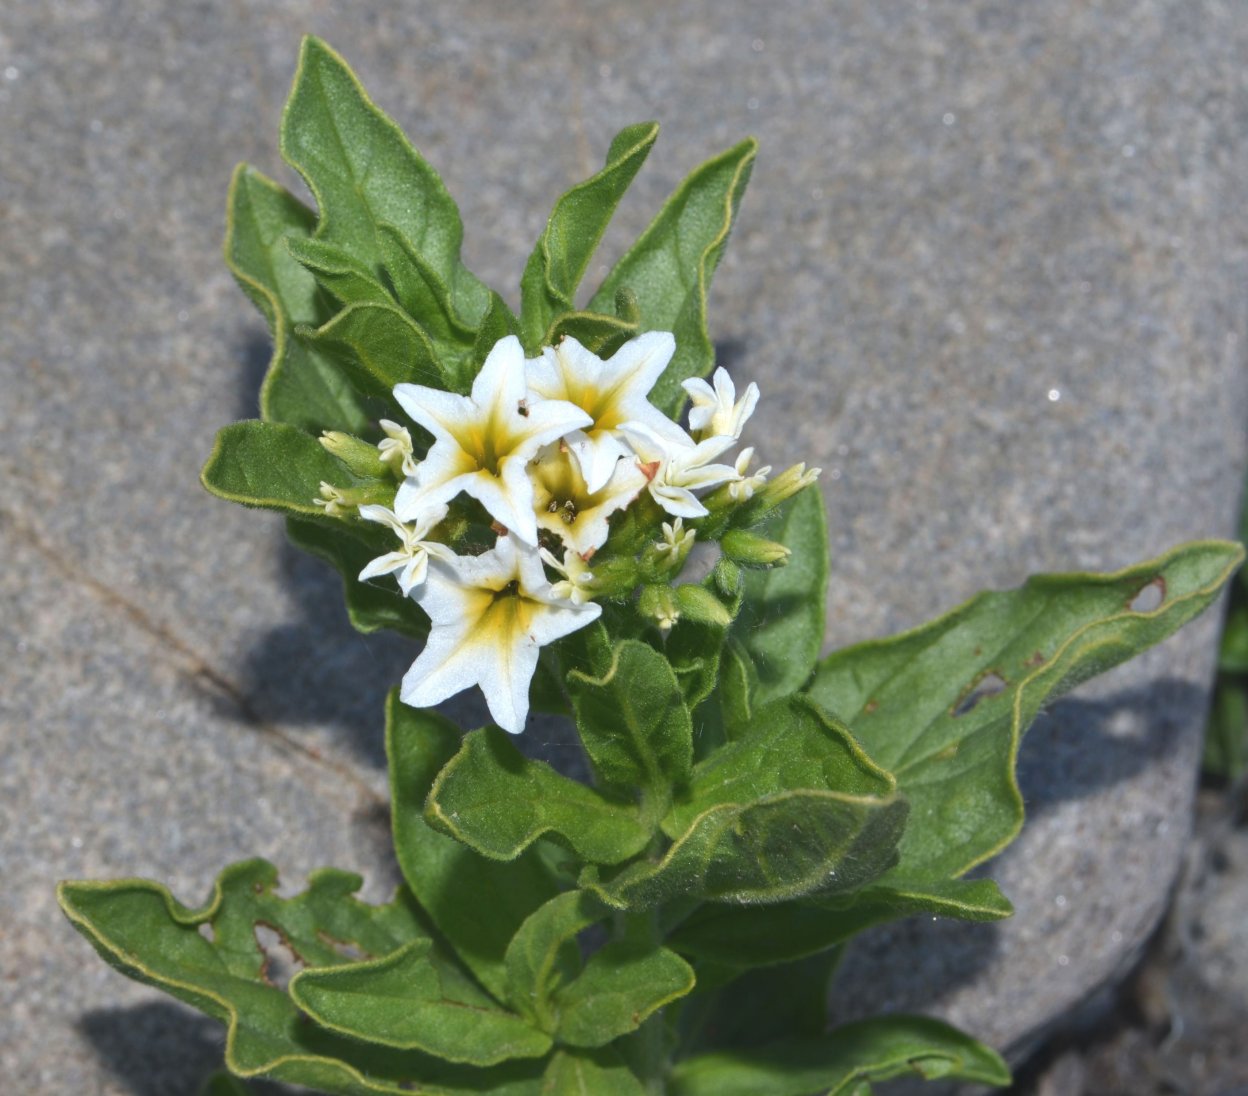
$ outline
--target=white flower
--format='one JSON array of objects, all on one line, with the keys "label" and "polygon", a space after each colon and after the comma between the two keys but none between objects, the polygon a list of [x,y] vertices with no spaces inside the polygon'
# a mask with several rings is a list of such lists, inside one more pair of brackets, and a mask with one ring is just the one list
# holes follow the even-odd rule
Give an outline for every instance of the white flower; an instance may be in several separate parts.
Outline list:
[{"label": "white flower", "polygon": [[454,556],[431,563],[425,583],[411,595],[430,617],[431,631],[425,648],[403,678],[400,696],[403,702],[418,707],[429,707],[476,684],[480,687],[495,723],[510,733],[520,733],[527,717],[529,686],[537,664],[540,648],[594,621],[602,608],[592,603],[578,605],[554,595],[543,570],[538,550],[509,535],[498,539],[495,548],[477,557]]},{"label": "white flower", "polygon": [[771,466],[764,466],[748,476],[746,474],[750,462],[754,454],[753,447],[742,450],[735,463],[735,468],[739,478],[728,485],[729,496],[736,502],[744,502],[749,500],[757,489],[765,484],[767,475],[772,471]]},{"label": "white flower", "polygon": [[397,475],[412,476],[416,474],[416,463],[413,453],[413,443],[408,429],[390,420],[380,419],[379,424],[388,437],[378,443],[379,459]]},{"label": "white flower", "polygon": [[606,542],[609,532],[608,520],[612,514],[629,505],[646,485],[646,479],[633,460],[619,462],[605,484],[597,491],[589,491],[573,453],[557,444],[543,449],[528,467],[534,490],[534,505],[537,524],[555,535],[578,554],[589,556]]},{"label": "white flower", "polygon": [[342,490],[325,481],[321,481],[319,487],[319,497],[312,499],[313,504],[322,508],[328,517],[349,517],[355,508],[355,503],[349,500]]},{"label": "white flower", "polygon": [[676,517],[673,523],[664,522],[661,527],[664,538],[655,544],[655,551],[661,554],[671,553],[675,558],[692,543],[696,535],[696,530],[692,529],[684,530],[682,517]]},{"label": "white flower", "polygon": [[680,444],[668,445],[656,434],[641,423],[624,423],[622,428],[637,454],[640,467],[649,479],[648,490],[658,505],[674,516],[685,518],[705,516],[708,512],[693,492],[697,490],[709,489],[738,478],[738,474],[732,466],[709,463],[733,445],[736,439],[730,436],[715,436],[696,443],[686,435]]},{"label": "white flower", "polygon": [[477,499],[493,518],[529,545],[537,545],[537,527],[533,510],[533,489],[525,467],[541,446],[591,423],[591,417],[567,401],[548,399],[527,400],[523,351],[516,336],[508,336],[494,346],[474,381],[470,398],[413,383],[395,386],[395,397],[411,418],[431,433],[435,440],[425,458],[399,488],[394,509],[401,521],[416,521],[425,510],[448,501],[462,491]]},{"label": "white flower", "polygon": [[679,428],[645,398],[662,373],[675,350],[675,338],[668,332],[649,332],[624,344],[608,361],[600,359],[572,337],[566,335],[557,347],[545,347],[541,357],[526,362],[529,388],[540,397],[571,402],[589,415],[593,422],[569,434],[565,440],[578,461],[588,489],[593,493],[604,488],[618,461],[631,453],[620,433],[621,425],[631,421],[642,423],[659,435],[673,441]]},{"label": "white flower", "polygon": [[412,526],[401,522],[392,511],[382,505],[366,505],[359,508],[359,515],[366,520],[387,525],[397,534],[402,542],[401,548],[373,560],[360,573],[359,580],[364,581],[386,574],[397,574],[400,588],[405,596],[426,580],[428,558],[450,559],[453,555],[449,548],[441,543],[425,540],[431,530],[445,518],[448,509],[444,505],[427,510]]},{"label": "white flower", "polygon": [[589,569],[587,562],[575,550],[566,550],[562,562],[544,548],[539,550],[541,559],[564,578],[551,585],[551,594],[560,599],[566,599],[577,605],[585,604],[592,596],[593,573]]},{"label": "white flower", "polygon": [[758,384],[751,382],[740,400],[736,399],[735,385],[725,370],[721,367],[716,369],[713,376],[714,388],[701,378],[686,379],[681,385],[691,398],[692,405],[689,411],[690,432],[699,440],[716,436],[729,436],[739,440],[745,424],[754,412],[759,398]]}]

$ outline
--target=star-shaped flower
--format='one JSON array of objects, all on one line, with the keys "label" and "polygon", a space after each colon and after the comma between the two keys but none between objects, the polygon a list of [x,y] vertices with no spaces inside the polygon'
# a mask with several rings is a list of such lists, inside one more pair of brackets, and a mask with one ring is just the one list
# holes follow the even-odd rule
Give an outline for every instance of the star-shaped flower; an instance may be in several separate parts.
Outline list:
[{"label": "star-shaped flower", "polygon": [[736,502],[744,502],[752,498],[754,492],[765,484],[767,475],[772,471],[771,466],[764,466],[747,476],[748,467],[754,455],[754,449],[750,447],[741,451],[735,463],[735,469],[740,479],[730,482],[728,486],[729,496]]},{"label": "star-shaped flower", "polygon": [[633,460],[620,461],[604,485],[597,491],[589,491],[574,454],[560,445],[552,445],[543,449],[528,466],[534,489],[534,502],[537,524],[557,536],[576,553],[588,556],[605,543],[609,533],[608,519],[614,513],[629,505],[646,485],[646,479]]},{"label": "star-shaped flower", "polygon": [[689,411],[690,432],[699,440],[717,436],[728,436],[739,440],[745,424],[754,412],[759,398],[758,384],[751,382],[740,400],[736,399],[735,385],[726,371],[721,367],[716,369],[713,378],[714,388],[703,379],[693,378],[683,381],[682,386],[691,398],[692,405]]},{"label": "star-shaped flower", "polygon": [[670,514],[684,519],[705,516],[708,512],[693,491],[713,488],[739,477],[734,467],[709,463],[735,444],[736,439],[730,436],[715,436],[696,443],[685,434],[682,443],[670,445],[642,423],[625,423],[622,428],[637,455],[639,465],[649,480],[648,489],[655,502]]},{"label": "star-shaped flower", "polygon": [[387,436],[378,443],[379,458],[395,475],[410,476],[415,475],[417,464],[414,458],[412,438],[408,429],[388,419],[380,419],[379,424]]},{"label": "star-shaped flower", "polygon": [[589,491],[596,492],[605,486],[620,458],[630,456],[630,449],[619,429],[625,422],[639,422],[672,442],[680,428],[646,399],[675,351],[675,338],[668,332],[648,332],[624,344],[612,357],[604,361],[568,335],[555,347],[544,348],[541,357],[527,361],[528,383],[534,393],[548,399],[567,401],[587,412],[593,422],[568,435],[565,442],[577,458]]},{"label": "star-shaped flower", "polygon": [[400,696],[403,702],[419,707],[428,707],[475,685],[480,687],[495,723],[512,734],[522,731],[529,708],[528,695],[540,648],[594,621],[602,609],[595,603],[578,604],[555,596],[543,570],[538,550],[509,535],[498,539],[495,548],[479,556],[437,560],[429,566],[426,582],[411,595],[430,617],[431,631],[425,648],[403,678]]},{"label": "star-shaped flower", "polygon": [[387,574],[397,574],[399,586],[404,595],[409,595],[414,588],[426,580],[428,558],[450,559],[454,554],[446,545],[424,539],[447,516],[447,507],[443,505],[424,511],[413,525],[402,523],[392,511],[382,505],[366,505],[359,508],[359,516],[370,521],[387,525],[397,534],[402,542],[402,547],[373,560],[360,573],[359,580],[364,581]]},{"label": "star-shaped flower", "polygon": [[394,396],[412,419],[432,434],[435,439],[426,456],[398,489],[394,511],[403,522],[416,521],[423,512],[464,492],[479,500],[489,514],[528,545],[537,545],[537,527],[533,510],[533,489],[525,467],[541,446],[592,423],[590,416],[563,399],[528,399],[522,346],[514,335],[495,344],[476,378],[469,397],[411,383],[395,386]]}]

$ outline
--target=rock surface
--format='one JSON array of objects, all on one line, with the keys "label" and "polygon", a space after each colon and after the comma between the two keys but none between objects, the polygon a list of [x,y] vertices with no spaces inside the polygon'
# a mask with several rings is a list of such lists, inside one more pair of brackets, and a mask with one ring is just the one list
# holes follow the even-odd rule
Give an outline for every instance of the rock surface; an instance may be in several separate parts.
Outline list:
[{"label": "rock surface", "polygon": [[[524,259],[557,193],[594,169],[619,125],[657,116],[665,134],[603,246],[608,256],[634,236],[685,170],[752,131],[763,149],[712,299],[711,325],[725,365],[764,389],[752,433],[768,461],[822,463],[836,568],[829,602],[830,640],[841,643],[913,625],[985,586],[1016,585],[1029,571],[1122,566],[1189,537],[1230,534],[1245,456],[1248,224],[1243,19],[1213,0],[1102,4],[725,2],[368,4],[52,0],[7,9],[0,27],[0,324],[3,599],[0,957],[0,1075],[21,1092],[191,1093],[220,1052],[218,1030],[107,970],[54,910],[52,884],[59,877],[157,876],[191,902],[229,860],[263,853],[294,881],[322,862],[363,870],[376,897],[393,882],[384,829],[378,698],[411,656],[402,642],[350,633],[333,578],[283,545],[277,522],[205,497],[196,476],[218,426],[252,413],[267,337],[219,260],[226,181],[238,158],[280,175],[275,129],[302,32],[316,32],[338,47],[444,176],[465,214],[467,263],[513,298]],[[1183,844],[1217,622],[1209,615],[1159,651],[1052,709],[1023,748],[1031,828],[993,870],[1019,908],[1016,920],[993,929],[921,924],[870,939],[846,967],[846,1011],[894,1003],[943,1013],[1003,1048],[1020,1045],[1127,962],[1161,913]]]}]

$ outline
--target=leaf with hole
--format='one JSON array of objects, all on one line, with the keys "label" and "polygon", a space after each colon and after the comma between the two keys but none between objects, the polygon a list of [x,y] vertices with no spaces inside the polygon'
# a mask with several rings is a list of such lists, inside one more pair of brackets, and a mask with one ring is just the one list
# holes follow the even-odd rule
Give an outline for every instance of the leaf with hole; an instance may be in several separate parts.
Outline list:
[{"label": "leaf with hole", "polygon": [[1240,545],[1209,540],[1183,545],[1156,559],[1110,574],[1039,575],[1014,591],[983,593],[934,622],[893,638],[868,642],[833,653],[819,665],[807,693],[847,722],[872,758],[893,772],[912,809],[912,820],[900,844],[901,862],[883,882],[908,889],[956,877],[1003,849],[1019,833],[1024,809],[1014,770],[1019,740],[1043,704],[1167,637],[1210,605],[1244,556]]},{"label": "leaf with hole", "polygon": [[709,373],[715,356],[706,325],[707,296],[712,276],[721,258],[757,152],[757,143],[749,138],[695,169],[679,186],[650,225],[607,276],[590,301],[589,310],[609,315],[618,292],[627,289],[635,296],[640,313],[642,331],[657,330],[673,332],[677,350],[648,398],[658,407],[673,417],[686,398],[680,381]]},{"label": "leaf with hole", "polygon": [[994,1051],[942,1022],[919,1016],[894,1015],[840,1026],[822,1038],[785,1040],[760,1049],[726,1050],[687,1059],[675,1065],[668,1090],[671,1096],[855,1096],[868,1094],[872,1083],[906,1075],[930,1080],[963,1080],[998,1086],[1010,1084],[1009,1068]]},{"label": "leaf with hole", "polygon": [[425,813],[430,823],[492,859],[512,860],[545,833],[557,837],[585,861],[598,864],[617,864],[639,853],[651,837],[634,807],[606,796],[558,773],[547,764],[524,758],[501,729],[487,728],[468,733],[459,752],[441,771],[429,795]]},{"label": "leaf with hole", "polygon": [[277,870],[264,860],[250,860],[228,867],[218,879],[211,900],[199,909],[183,906],[160,884],[142,880],[62,883],[57,893],[63,911],[106,961],[133,979],[157,987],[226,1024],[225,1066],[240,1077],[266,1077],[345,1096],[406,1093],[414,1090],[448,1096],[475,1091],[501,1091],[519,1096],[537,1091],[535,1065],[484,1070],[456,1066],[417,1052],[398,1052],[342,1038],[308,1021],[279,984],[279,961],[309,968],[340,965],[349,960],[382,957],[429,938],[417,907],[405,890],[389,904],[370,907],[352,896],[363,882],[358,875],[327,869],[310,874],[306,891],[288,899],[276,894]]}]

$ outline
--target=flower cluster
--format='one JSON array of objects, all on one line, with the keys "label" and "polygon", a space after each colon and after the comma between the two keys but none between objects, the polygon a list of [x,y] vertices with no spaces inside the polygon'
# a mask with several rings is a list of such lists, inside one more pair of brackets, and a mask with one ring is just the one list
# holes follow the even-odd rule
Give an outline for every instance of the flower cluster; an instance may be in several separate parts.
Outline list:
[{"label": "flower cluster", "polygon": [[[422,459],[417,459],[409,429],[385,420],[376,459],[401,480],[392,509],[379,505],[359,506],[359,517],[391,528],[400,546],[368,564],[360,580],[395,574],[403,592],[418,603],[432,622],[427,645],[403,679],[401,698],[414,706],[430,706],[474,685],[480,686],[495,722],[513,734],[522,730],[528,711],[528,692],[541,647],[594,621],[600,614],[590,561],[608,541],[611,518],[646,493],[667,517],[655,550],[682,560],[695,533],[681,523],[708,515],[703,497],[726,484],[732,503],[747,501],[771,469],[746,474],[753,450],[745,449],[733,465],[715,462],[737,442],[758,401],[758,387],[751,383],[739,400],[726,371],[717,369],[712,385],[698,379],[683,382],[691,401],[688,433],[647,399],[675,351],[675,340],[668,332],[650,332],[630,341],[604,361],[570,336],[527,361],[516,336],[498,341],[485,360],[468,396],[414,384],[398,384],[393,393],[408,417],[434,439]],[[492,520],[497,539],[492,548],[479,555],[458,555],[439,535],[451,505],[462,494],[476,500]]]}]

